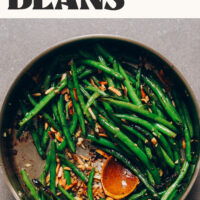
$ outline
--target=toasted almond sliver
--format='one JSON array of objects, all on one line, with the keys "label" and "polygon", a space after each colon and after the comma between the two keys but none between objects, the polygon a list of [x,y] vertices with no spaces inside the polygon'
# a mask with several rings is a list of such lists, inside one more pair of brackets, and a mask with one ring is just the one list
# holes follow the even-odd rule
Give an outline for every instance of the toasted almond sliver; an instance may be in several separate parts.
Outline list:
[{"label": "toasted almond sliver", "polygon": [[55,137],[59,142],[63,142],[63,138],[61,136],[59,132],[57,132],[55,133]]},{"label": "toasted almond sliver", "polygon": [[96,149],[96,152],[103,156],[103,157],[108,158],[109,157],[107,153],[106,153],[100,149]]},{"label": "toasted almond sliver", "polygon": [[69,94],[65,94],[64,97],[65,101],[68,102],[70,98],[70,95]]},{"label": "toasted almond sliver", "polygon": [[56,174],[57,176],[60,169],[60,165],[61,167],[60,163],[58,163],[56,169]]},{"label": "toasted almond sliver", "polygon": [[81,158],[86,161],[89,161],[90,159],[88,157],[81,155],[80,154],[80,158]]},{"label": "toasted almond sliver", "polygon": [[79,137],[77,143],[76,144],[77,146],[81,146],[84,140],[84,138]]},{"label": "toasted almond sliver", "polygon": [[69,89],[67,87],[65,88],[61,91],[61,95],[67,94],[69,91]]},{"label": "toasted almond sliver", "polygon": [[50,130],[55,133],[57,132],[52,126]]},{"label": "toasted almond sliver", "polygon": [[67,76],[67,74],[65,73],[63,74],[62,75],[60,81],[64,80]]},{"label": "toasted almond sliver", "polygon": [[63,168],[64,170],[71,171],[71,168],[70,168],[66,166],[66,167]]},{"label": "toasted almond sliver", "polygon": [[58,192],[57,191],[56,196],[59,196],[63,193],[59,192]]},{"label": "toasted almond sliver", "polygon": [[74,154],[73,155],[74,159],[76,160],[79,165],[84,165],[84,163],[78,155]]},{"label": "toasted almond sliver", "polygon": [[102,133],[97,134],[101,137],[106,137],[107,139],[108,135],[104,133]]},{"label": "toasted almond sliver", "polygon": [[66,185],[65,190],[69,190],[70,189],[78,183],[79,182],[75,181],[69,185]]},{"label": "toasted almond sliver", "polygon": [[41,96],[41,93],[33,93],[32,96],[39,97],[37,96]]},{"label": "toasted almond sliver", "polygon": [[63,173],[63,170],[62,165],[59,169],[58,176],[58,178],[61,178]]},{"label": "toasted almond sliver", "polygon": [[90,113],[93,119],[96,120],[96,117],[91,108],[88,108],[88,110]]},{"label": "toasted almond sliver", "polygon": [[75,135],[76,138],[80,137],[82,131],[81,130],[80,125],[79,128]]},{"label": "toasted almond sliver", "polygon": [[95,87],[97,87],[97,86],[92,78],[90,80],[91,84]]},{"label": "toasted almond sliver", "polygon": [[47,184],[48,184],[50,180],[50,175],[49,173],[46,177],[46,181],[45,179],[46,183]]},{"label": "toasted almond sliver", "polygon": [[49,94],[50,92],[54,90],[54,87],[52,87],[50,88],[45,91],[45,95]]},{"label": "toasted almond sliver", "polygon": [[108,91],[109,90],[118,96],[121,96],[122,95],[120,91],[117,89],[113,87],[108,87]]},{"label": "toasted almond sliver", "polygon": [[45,130],[47,130],[48,126],[49,126],[47,122],[45,122],[44,127]]}]

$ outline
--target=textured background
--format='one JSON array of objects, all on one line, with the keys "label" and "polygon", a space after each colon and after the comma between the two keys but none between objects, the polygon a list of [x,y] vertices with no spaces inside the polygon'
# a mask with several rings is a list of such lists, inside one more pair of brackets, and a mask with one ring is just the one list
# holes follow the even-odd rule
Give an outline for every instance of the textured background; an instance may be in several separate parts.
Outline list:
[{"label": "textured background", "polygon": [[[171,61],[179,70],[184,76],[191,86],[196,95],[197,100],[200,104],[200,23],[200,19],[117,19],[105,19],[101,20],[95,19],[89,20],[55,19],[38,19],[30,20],[21,19],[5,20],[1,19],[0,22],[0,101],[0,107],[8,89],[18,73],[20,72],[27,63],[41,52],[57,43],[75,36],[78,36],[86,34],[110,34],[123,36],[143,43],[159,52]],[[15,200],[9,191],[4,180],[1,170],[0,171],[0,200]],[[187,200],[200,200],[200,183],[199,176]]]}]

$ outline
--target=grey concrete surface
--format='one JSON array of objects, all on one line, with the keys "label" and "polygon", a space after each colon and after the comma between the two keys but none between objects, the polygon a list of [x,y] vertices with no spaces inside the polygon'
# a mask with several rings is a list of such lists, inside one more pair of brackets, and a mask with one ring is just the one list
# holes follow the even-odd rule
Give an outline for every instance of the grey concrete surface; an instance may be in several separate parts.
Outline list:
[{"label": "grey concrete surface", "polygon": [[[14,80],[16,76],[30,60],[36,56],[41,52],[55,44],[72,37],[87,34],[112,34],[127,37],[145,44],[159,52],[171,61],[182,73],[195,92],[197,100],[200,104],[200,23],[200,19],[111,19],[90,19],[92,20],[84,19],[85,20],[77,19],[74,20],[70,19],[31,19],[27,20],[23,19],[1,19],[0,24],[0,104],[1,105],[9,87]],[[1,170],[0,171],[0,200],[15,200],[5,184]],[[200,178],[199,176],[187,200],[200,200]]]}]

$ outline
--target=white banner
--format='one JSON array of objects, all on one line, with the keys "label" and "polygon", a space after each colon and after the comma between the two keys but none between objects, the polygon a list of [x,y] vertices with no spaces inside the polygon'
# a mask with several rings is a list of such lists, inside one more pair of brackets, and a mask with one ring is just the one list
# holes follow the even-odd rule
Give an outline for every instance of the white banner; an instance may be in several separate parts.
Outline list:
[{"label": "white banner", "polygon": [[200,18],[200,0],[0,0],[0,18]]}]

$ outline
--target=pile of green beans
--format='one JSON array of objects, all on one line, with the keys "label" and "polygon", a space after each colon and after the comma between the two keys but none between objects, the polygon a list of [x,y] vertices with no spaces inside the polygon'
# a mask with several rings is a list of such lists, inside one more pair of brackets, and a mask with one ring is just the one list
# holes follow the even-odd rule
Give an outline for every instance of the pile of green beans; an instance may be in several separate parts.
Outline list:
[{"label": "pile of green beans", "polygon": [[[118,59],[118,53],[111,53],[100,44],[96,44],[91,50],[83,49],[72,55],[62,59],[62,68],[59,70],[60,62],[57,57],[52,61],[52,65],[42,72],[39,86],[36,90],[28,87],[19,103],[21,112],[21,119],[18,123],[18,130],[16,136],[19,140],[23,135],[23,130],[29,130],[39,155],[46,162],[38,182],[42,187],[35,187],[29,178],[25,170],[21,169],[22,177],[33,198],[37,200],[53,199],[61,199],[55,195],[60,192],[63,198],[73,200],[76,196],[76,191],[68,191],[55,182],[57,159],[63,167],[69,167],[79,179],[87,185],[87,199],[91,200],[96,199],[93,195],[92,189],[95,172],[94,168],[90,171],[89,176],[78,168],[65,154],[66,151],[76,154],[76,143],[81,136],[111,156],[115,157],[121,163],[128,168],[140,179],[140,183],[132,194],[124,198],[128,200],[157,199],[165,200],[170,199],[177,199],[185,189],[193,174],[195,168],[193,147],[191,142],[196,141],[192,117],[183,95],[178,93],[175,87],[168,91],[156,75],[153,68],[149,70],[145,68],[145,62],[134,58],[137,62],[132,64],[137,67],[131,70],[123,61],[123,57]],[[71,182],[70,173],[66,170],[64,174],[69,186]],[[98,130],[97,125],[102,128],[107,137],[103,137]],[[47,187],[45,180],[48,173],[50,177],[50,183]],[[76,132],[80,130],[82,134],[76,138]],[[41,188],[48,188],[47,193]],[[63,68],[63,59],[66,66]],[[169,180],[170,176],[174,178]]]}]

